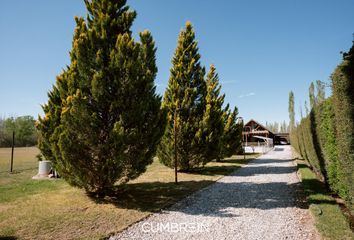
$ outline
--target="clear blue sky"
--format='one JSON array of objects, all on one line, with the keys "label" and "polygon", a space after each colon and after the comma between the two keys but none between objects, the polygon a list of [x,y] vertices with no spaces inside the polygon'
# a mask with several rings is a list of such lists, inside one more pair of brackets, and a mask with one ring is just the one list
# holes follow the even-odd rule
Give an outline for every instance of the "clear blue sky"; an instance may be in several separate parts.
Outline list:
[{"label": "clear blue sky", "polygon": [[[340,51],[347,51],[352,44],[352,33],[354,33],[354,0],[331,1],[321,0],[256,0],[250,1],[228,0],[128,0],[128,4],[139,13],[133,27],[134,37],[140,31],[148,29],[152,32],[158,48],[157,55],[159,72],[156,81],[159,93],[163,94],[168,80],[171,61],[179,32],[187,20],[191,21],[195,28],[203,64],[209,66],[212,62],[216,65],[226,97],[226,101],[239,108],[240,115],[247,120],[253,118],[262,122],[288,120],[288,92],[294,90],[297,113],[299,108],[299,101],[303,104],[307,96],[310,82],[318,79],[328,82],[330,74],[341,60]],[[37,115],[42,113],[40,105],[47,100],[47,92],[55,82],[55,78],[69,62],[68,52],[71,48],[72,34],[75,26],[74,15],[86,15],[86,10],[82,0],[62,0],[58,1],[38,0],[0,0],[0,115],[4,116]]]}]

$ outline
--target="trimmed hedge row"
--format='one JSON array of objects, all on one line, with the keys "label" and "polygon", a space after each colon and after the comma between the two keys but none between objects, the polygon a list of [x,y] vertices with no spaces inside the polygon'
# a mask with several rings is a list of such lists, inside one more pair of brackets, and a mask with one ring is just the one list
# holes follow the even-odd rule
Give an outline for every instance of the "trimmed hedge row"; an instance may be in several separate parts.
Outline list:
[{"label": "trimmed hedge row", "polygon": [[346,184],[345,177],[343,170],[342,158],[338,158],[338,143],[336,137],[336,123],[332,97],[327,99],[320,104],[314,107],[308,116],[302,119],[299,125],[294,129],[292,131],[290,136],[292,145],[301,156],[308,161],[315,173],[327,183],[331,190],[337,193],[341,197],[350,202],[352,197],[349,193],[348,189],[349,185]]},{"label": "trimmed hedge row", "polygon": [[335,114],[335,120],[337,128],[336,134],[337,144],[337,150],[339,158],[340,168],[342,172],[342,178],[343,184],[347,187],[344,190],[348,199],[354,206],[354,44],[349,52],[344,54],[344,60],[336,69],[332,76],[333,106]]},{"label": "trimmed hedge row", "polygon": [[332,88],[333,96],[314,106],[309,115],[301,120],[300,124],[295,127],[290,134],[292,146],[309,162],[313,169],[328,185],[331,190],[338,194],[341,198],[345,199],[349,208],[354,212],[354,44],[349,53],[345,53],[343,62],[338,66],[332,75]]}]

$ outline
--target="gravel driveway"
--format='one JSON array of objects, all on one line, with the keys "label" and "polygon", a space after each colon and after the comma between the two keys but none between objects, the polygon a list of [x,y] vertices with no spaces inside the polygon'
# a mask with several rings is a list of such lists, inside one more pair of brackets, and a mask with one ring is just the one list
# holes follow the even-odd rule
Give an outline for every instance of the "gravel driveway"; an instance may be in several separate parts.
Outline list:
[{"label": "gravel driveway", "polygon": [[146,219],[133,225],[124,231],[110,239],[164,239],[254,239],[320,239],[314,227],[313,220],[308,209],[301,199],[301,188],[292,157],[291,148],[287,146],[279,146],[230,175],[222,178],[217,182],[177,203],[171,208],[160,213],[152,215]]}]

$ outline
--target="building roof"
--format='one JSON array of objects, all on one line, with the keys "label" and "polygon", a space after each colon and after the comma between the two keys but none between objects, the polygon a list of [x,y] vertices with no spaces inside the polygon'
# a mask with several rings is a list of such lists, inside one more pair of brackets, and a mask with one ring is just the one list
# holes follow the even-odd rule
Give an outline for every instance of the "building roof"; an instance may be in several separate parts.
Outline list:
[{"label": "building roof", "polygon": [[273,134],[275,134],[263,125],[253,119],[252,119],[248,121],[244,126],[250,125],[253,121],[255,123],[262,128],[262,129],[250,131],[250,133],[264,133],[268,132]]}]

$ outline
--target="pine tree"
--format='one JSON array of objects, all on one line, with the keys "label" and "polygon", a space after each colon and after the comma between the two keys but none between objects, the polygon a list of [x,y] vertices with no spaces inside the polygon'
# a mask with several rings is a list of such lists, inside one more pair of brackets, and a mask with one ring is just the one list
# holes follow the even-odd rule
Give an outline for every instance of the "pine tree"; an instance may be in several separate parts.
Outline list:
[{"label": "pine tree", "polygon": [[204,163],[208,162],[214,159],[220,160],[221,144],[222,144],[221,140],[223,133],[224,129],[223,118],[223,111],[222,106],[224,102],[225,95],[220,95],[221,87],[219,83],[219,77],[217,73],[214,65],[211,65],[206,80],[207,92],[205,100],[205,108],[203,120],[204,134],[206,145]]},{"label": "pine tree", "polygon": [[236,106],[232,112],[229,108],[228,104],[224,110],[224,116],[223,114],[224,122],[224,133],[222,139],[222,158],[226,157],[230,157],[235,154],[241,151],[242,147],[242,128],[243,128],[242,124],[238,123],[238,119],[237,114],[238,116],[238,110]]},{"label": "pine tree", "polygon": [[289,94],[289,105],[288,109],[289,113],[289,117],[290,121],[289,124],[290,132],[295,126],[295,117],[294,100],[294,93],[291,91]]},{"label": "pine tree", "polygon": [[[167,166],[174,167],[174,134],[177,134],[177,151],[178,167],[180,170],[187,171],[194,167],[201,166],[204,162],[204,158],[205,142],[203,138],[203,114],[205,107],[206,85],[204,78],[205,74],[205,70],[201,65],[200,60],[200,56],[197,43],[195,39],[195,34],[191,23],[187,22],[186,27],[180,33],[176,50],[172,62],[171,73],[163,101],[163,107],[167,112],[167,125],[165,133],[161,141],[158,151],[158,156],[161,162]],[[174,133],[174,116],[176,116],[176,133]]]},{"label": "pine tree", "polygon": [[83,188],[88,192],[103,195],[113,187],[115,183],[123,183],[140,175],[152,161],[159,141],[164,131],[164,113],[160,110],[161,98],[155,94],[154,80],[157,72],[155,61],[155,54],[156,50],[152,36],[147,30],[139,34],[141,43],[135,42],[131,35],[130,28],[136,16],[135,12],[129,10],[125,0],[84,0],[89,14],[86,21],[82,18],[76,18],[76,27],[73,39],[72,49],[70,53],[71,63],[57,78],[56,84],[48,94],[49,100],[43,107],[45,116],[38,121],[37,127],[40,131],[40,137],[39,146],[44,157],[52,161],[59,174],[72,185]]}]

